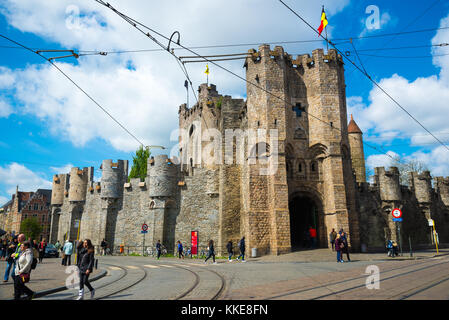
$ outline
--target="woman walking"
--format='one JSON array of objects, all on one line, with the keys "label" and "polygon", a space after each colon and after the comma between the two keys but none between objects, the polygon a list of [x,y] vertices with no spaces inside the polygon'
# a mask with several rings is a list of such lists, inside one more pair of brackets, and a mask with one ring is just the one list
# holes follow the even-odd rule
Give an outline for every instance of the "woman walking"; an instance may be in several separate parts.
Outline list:
[{"label": "woman walking", "polygon": [[79,294],[77,300],[84,300],[84,285],[86,285],[90,291],[91,295],[91,299],[93,298],[95,293],[95,289],[91,285],[88,280],[89,276],[93,271],[94,261],[95,261],[94,256],[94,247],[92,244],[90,239],[85,239],[84,242],[80,242],[77,248],[78,252],[77,263],[79,270],[80,285]]},{"label": "woman walking", "polygon": [[45,237],[39,244],[38,248],[39,254],[39,263],[42,263],[42,261],[44,257],[46,247],[47,245]]},{"label": "woman walking", "polygon": [[4,276],[4,278],[3,282],[8,282],[9,278],[10,275],[14,265],[14,259],[12,256],[16,251],[17,242],[17,238],[10,243],[6,250],[6,260],[7,264]]},{"label": "woman walking", "polygon": [[340,234],[337,234],[335,242],[335,249],[337,253],[337,262],[344,262],[342,258],[342,251],[344,247],[344,244]]},{"label": "woman walking", "polygon": [[207,258],[205,259],[205,263],[206,263],[208,259],[212,256],[213,258],[213,263],[216,264],[215,259],[214,244],[213,240],[210,240],[209,242],[209,246],[208,250],[209,249]]},{"label": "woman walking", "polygon": [[18,258],[16,262],[15,274],[14,285],[14,300],[20,300],[20,296],[24,293],[26,294],[30,301],[35,293],[24,284],[30,281],[30,277],[31,267],[33,259],[33,254],[29,242],[24,242],[21,246],[21,253]]}]

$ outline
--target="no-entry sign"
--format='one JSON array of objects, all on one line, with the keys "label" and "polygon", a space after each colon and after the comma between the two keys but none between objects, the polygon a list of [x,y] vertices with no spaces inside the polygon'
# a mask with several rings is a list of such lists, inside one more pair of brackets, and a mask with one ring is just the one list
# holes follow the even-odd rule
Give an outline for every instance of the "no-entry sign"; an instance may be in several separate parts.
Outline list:
[{"label": "no-entry sign", "polygon": [[397,219],[402,217],[402,211],[400,209],[396,208],[392,210],[392,214],[393,218],[396,218]]}]

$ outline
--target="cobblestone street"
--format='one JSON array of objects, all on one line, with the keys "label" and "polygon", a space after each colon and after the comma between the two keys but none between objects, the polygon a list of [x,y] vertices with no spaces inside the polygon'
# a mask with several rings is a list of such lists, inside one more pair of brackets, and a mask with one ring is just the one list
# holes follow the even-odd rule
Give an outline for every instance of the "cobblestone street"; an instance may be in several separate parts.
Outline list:
[{"label": "cobblestone street", "polygon": [[[407,298],[434,299],[449,299],[449,249],[443,249],[437,257],[434,251],[419,251],[411,258],[406,255],[392,259],[383,254],[351,254],[351,262],[338,263],[333,260],[334,254],[327,249],[317,250],[296,252],[280,256],[267,256],[251,259],[244,263],[236,261],[229,262],[225,259],[217,259],[217,264],[204,264],[203,260],[191,259],[163,258],[159,261],[151,257],[109,256],[99,257],[99,269],[94,271],[93,278],[106,275],[91,283],[96,290],[95,299],[128,300],[173,300],[182,299],[209,300],[213,299],[232,300],[252,299],[256,300],[269,299],[293,300],[314,299],[399,299]],[[65,268],[60,265],[60,259],[47,259],[33,272],[29,286],[32,290],[40,292],[62,286],[70,275],[65,273]],[[75,288],[44,295],[37,299],[68,300],[75,299],[79,291]],[[379,290],[369,290],[366,286],[368,265],[379,267]],[[12,298],[13,287],[11,282],[1,285],[0,296],[2,300]],[[1,263],[0,272],[4,273],[5,263]],[[89,293],[84,298],[89,299]]]}]

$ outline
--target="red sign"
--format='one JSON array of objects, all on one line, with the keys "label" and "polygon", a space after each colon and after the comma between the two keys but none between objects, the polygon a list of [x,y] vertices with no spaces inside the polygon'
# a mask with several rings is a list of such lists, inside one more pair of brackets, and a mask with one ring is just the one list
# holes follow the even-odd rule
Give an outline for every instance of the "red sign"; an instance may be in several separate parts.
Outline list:
[{"label": "red sign", "polygon": [[193,255],[198,253],[198,231],[192,231],[191,234],[191,254]]},{"label": "red sign", "polygon": [[142,231],[147,231],[148,229],[148,225],[147,224],[143,224],[142,227]]},{"label": "red sign", "polygon": [[392,216],[395,218],[401,218],[402,214],[401,210],[396,208],[397,209],[393,209],[392,212]]}]

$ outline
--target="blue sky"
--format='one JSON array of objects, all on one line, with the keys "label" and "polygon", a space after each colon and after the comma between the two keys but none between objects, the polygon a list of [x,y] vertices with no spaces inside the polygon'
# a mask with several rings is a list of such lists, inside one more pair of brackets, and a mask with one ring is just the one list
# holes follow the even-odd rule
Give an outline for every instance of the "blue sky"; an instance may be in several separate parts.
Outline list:
[{"label": "blue sky", "polygon": [[[66,173],[70,166],[95,166],[97,179],[102,159],[132,159],[132,153],[139,145],[44,60],[26,50],[1,47],[14,45],[0,38],[0,199],[0,203],[5,202],[18,184],[22,191],[31,191],[39,187],[49,187],[53,173]],[[64,59],[58,65],[132,132],[146,144],[155,144],[173,147],[177,141],[170,141],[170,135],[177,126],[177,107],[185,101],[184,78],[173,58],[164,52],[100,55]],[[191,1],[181,5],[173,0],[156,6],[136,1],[110,1],[124,12],[168,35],[175,30],[180,30],[182,43],[187,45],[233,44],[316,39],[316,35],[277,1],[228,1]],[[449,33],[447,29],[398,36],[358,39],[353,42],[368,73],[442,141],[449,141],[449,129],[446,125],[449,105],[443,103],[449,96],[448,78],[449,68],[449,47],[429,47],[433,44],[449,42]],[[93,1],[59,1],[3,0],[0,4],[0,33],[33,48],[89,50],[125,50],[158,48],[124,22]],[[426,163],[434,175],[449,175],[449,151],[437,144],[415,123],[373,87],[363,75],[346,63],[346,77],[348,109],[364,132],[367,142],[379,149],[365,148],[368,166],[389,165],[390,159],[377,150],[399,155],[403,159],[417,159]],[[319,27],[321,4],[326,6],[329,21],[328,32],[331,38],[344,38],[449,27],[449,2],[440,1],[427,11],[435,1],[376,1],[325,0],[313,4],[308,1],[285,1],[314,26]],[[245,97],[245,83],[211,66],[210,82],[215,83],[220,93],[240,97]],[[317,47],[323,47],[323,43],[282,45],[289,54],[307,53]],[[370,4],[379,8],[380,28],[369,30],[365,22],[371,14],[365,11]],[[195,87],[204,81],[204,65],[187,65]],[[197,50],[202,54],[214,54],[246,52],[251,46]],[[240,62],[225,62],[225,66],[244,77]],[[343,51],[352,51],[350,58],[357,61],[350,43],[341,43],[337,46]],[[407,47],[424,46],[420,48],[377,50],[370,49]],[[389,57],[371,57],[366,54]]]}]

